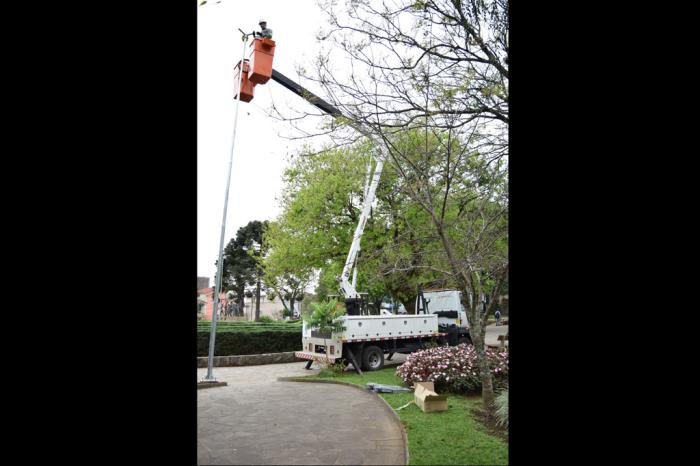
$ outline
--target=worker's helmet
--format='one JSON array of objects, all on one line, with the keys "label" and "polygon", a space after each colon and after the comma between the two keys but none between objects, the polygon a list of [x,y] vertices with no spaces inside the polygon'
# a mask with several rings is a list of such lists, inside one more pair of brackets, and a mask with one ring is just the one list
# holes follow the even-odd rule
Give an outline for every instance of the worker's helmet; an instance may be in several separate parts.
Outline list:
[{"label": "worker's helmet", "polygon": [[267,22],[265,21],[267,20],[262,19],[260,20],[259,21],[259,25]]}]

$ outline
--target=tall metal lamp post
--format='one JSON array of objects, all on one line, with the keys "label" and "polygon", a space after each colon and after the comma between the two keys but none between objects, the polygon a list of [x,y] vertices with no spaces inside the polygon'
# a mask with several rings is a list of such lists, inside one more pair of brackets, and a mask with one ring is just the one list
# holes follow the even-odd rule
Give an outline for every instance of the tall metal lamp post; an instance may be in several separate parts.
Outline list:
[{"label": "tall metal lamp post", "polygon": [[[225,232],[232,168],[233,159],[240,102],[241,98],[238,98],[236,104],[232,140],[228,166],[228,171],[226,187],[222,222],[221,227],[216,280],[215,286],[214,307],[212,318],[212,322],[209,345],[208,364],[207,376],[199,383],[210,385],[214,384],[219,385],[226,384],[217,382],[213,375],[213,359],[215,343],[217,313],[221,288],[223,270],[223,256]],[[247,34],[243,33],[242,40],[242,45],[241,64],[245,57]],[[243,73],[241,72],[239,77],[236,95],[241,88]]]}]

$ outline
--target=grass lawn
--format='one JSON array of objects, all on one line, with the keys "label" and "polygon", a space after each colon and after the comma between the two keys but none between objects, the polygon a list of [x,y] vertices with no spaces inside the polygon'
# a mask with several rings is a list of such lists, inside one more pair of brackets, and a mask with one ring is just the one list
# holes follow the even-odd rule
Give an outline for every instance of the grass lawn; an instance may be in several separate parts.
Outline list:
[{"label": "grass lawn", "polygon": [[[508,444],[503,440],[487,433],[486,428],[474,418],[471,409],[482,407],[480,396],[467,396],[448,394],[448,410],[443,412],[423,413],[414,403],[397,412],[406,430],[408,438],[409,464],[413,465],[440,464],[478,464],[501,465],[508,464]],[[374,372],[365,372],[360,376],[354,372],[346,372],[341,378],[321,375],[306,377],[312,379],[329,379],[353,383],[365,387],[368,382],[403,386],[402,380],[395,375],[396,367],[392,367]],[[378,394],[383,398],[395,409],[415,399],[413,393],[396,393],[394,394]]]}]

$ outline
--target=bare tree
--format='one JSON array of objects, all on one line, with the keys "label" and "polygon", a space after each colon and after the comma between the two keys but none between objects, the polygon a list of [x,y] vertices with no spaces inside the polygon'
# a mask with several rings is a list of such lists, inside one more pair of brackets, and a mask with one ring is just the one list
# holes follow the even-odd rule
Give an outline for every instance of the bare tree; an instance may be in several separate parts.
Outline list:
[{"label": "bare tree", "polygon": [[[305,77],[321,86],[330,100],[349,118],[366,126],[382,141],[401,180],[401,192],[427,212],[434,236],[440,241],[442,257],[435,255],[433,264],[419,263],[440,272],[463,291],[464,306],[469,312],[472,339],[477,351],[482,378],[484,405],[490,409],[494,398],[493,387],[485,352],[485,319],[507,277],[508,265],[507,242],[508,82],[508,3],[504,0],[387,0],[383,2],[367,0],[348,0],[340,7],[336,1],[323,2],[322,6],[328,15],[330,28],[319,37],[331,45],[320,52],[313,74],[307,73]],[[332,124],[326,129],[349,140],[341,125]],[[405,261],[394,265],[394,269],[409,269],[417,264]],[[349,69],[344,73],[339,64],[348,64]]]},{"label": "bare tree", "polygon": [[309,276],[300,279],[288,272],[285,272],[275,277],[271,274],[266,275],[266,283],[268,287],[274,294],[278,296],[286,312],[293,318],[294,313],[294,305],[295,301],[301,301],[304,296],[304,292],[309,280]]},{"label": "bare tree", "polygon": [[[492,408],[494,396],[491,374],[485,355],[485,320],[507,278],[508,268],[508,108],[508,1],[503,0],[324,0],[319,4],[328,15],[328,28],[320,32],[319,38],[324,44],[312,71],[298,69],[299,75],[323,88],[326,99],[339,108],[345,117],[328,122],[316,133],[304,133],[303,137],[321,134],[332,136],[338,145],[354,143],[359,137],[344,120],[362,124],[383,144],[399,180],[395,193],[418,205],[427,215],[426,221],[401,231],[402,240],[430,246],[416,248],[408,255],[396,254],[396,261],[383,267],[382,274],[427,268],[461,289],[470,320],[470,333],[477,352],[482,380],[482,397],[487,410]],[[292,123],[309,115],[301,114],[283,116]]]}]

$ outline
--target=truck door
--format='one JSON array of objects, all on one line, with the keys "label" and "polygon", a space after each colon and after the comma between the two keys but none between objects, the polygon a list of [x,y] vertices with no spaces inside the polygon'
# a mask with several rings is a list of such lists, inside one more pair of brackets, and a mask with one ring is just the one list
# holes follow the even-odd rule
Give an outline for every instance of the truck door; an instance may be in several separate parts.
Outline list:
[{"label": "truck door", "polygon": [[465,328],[469,328],[469,324],[466,311],[461,301],[462,295],[460,291],[458,300],[459,298],[458,306],[460,317],[460,326]]},{"label": "truck door", "polygon": [[459,324],[460,326],[465,328],[469,328],[469,324],[466,311],[463,306],[463,305],[460,304],[460,317],[461,323]]}]

